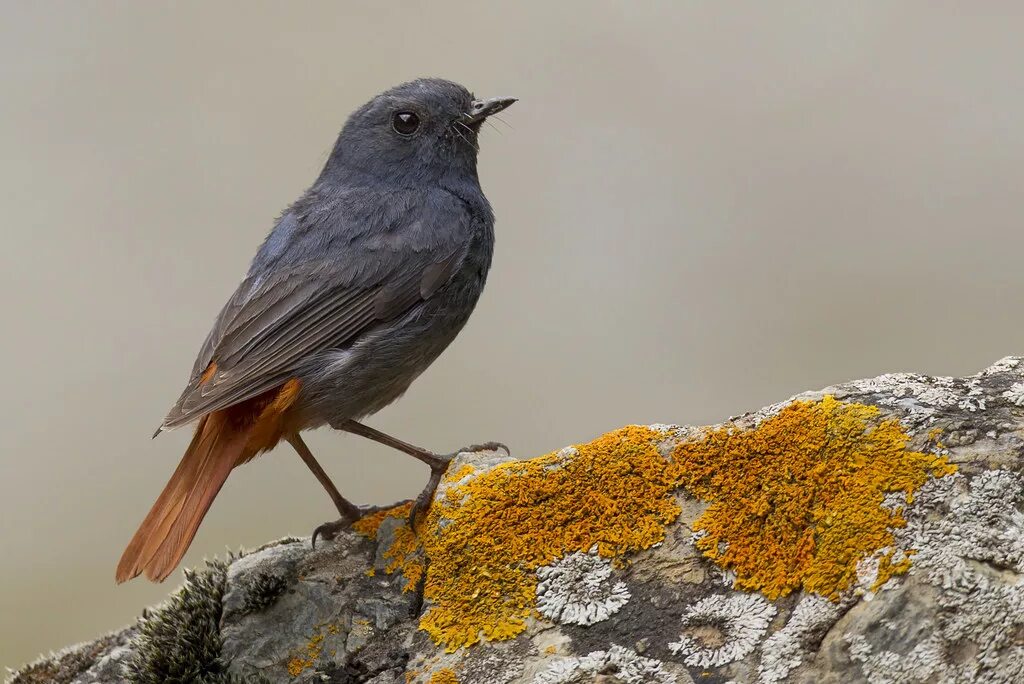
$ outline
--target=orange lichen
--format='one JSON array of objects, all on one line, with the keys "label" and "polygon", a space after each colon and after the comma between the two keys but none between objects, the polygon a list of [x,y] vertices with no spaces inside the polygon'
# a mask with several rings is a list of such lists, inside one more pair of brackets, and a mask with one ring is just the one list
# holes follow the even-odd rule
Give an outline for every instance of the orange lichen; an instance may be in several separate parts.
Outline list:
[{"label": "orange lichen", "polygon": [[[712,431],[698,440],[678,445],[668,458],[656,447],[667,435],[643,426],[629,426],[578,446],[570,457],[554,453],[528,461],[503,463],[459,485],[461,470],[445,479],[450,485],[434,504],[419,539],[405,524],[396,528],[392,545],[385,551],[388,572],[403,572],[409,589],[417,585],[430,561],[423,587],[430,606],[419,626],[450,651],[485,640],[511,639],[523,631],[534,610],[537,584],[535,570],[569,553],[595,551],[604,558],[618,558],[663,541],[666,528],[681,512],[672,493],[681,487],[710,504],[694,524],[698,547],[713,563],[736,572],[736,586],[775,598],[800,588],[834,598],[854,583],[857,562],[887,547],[894,550],[880,559],[878,578],[882,582],[909,569],[909,548],[897,563],[891,562],[896,549],[892,529],[905,525],[901,512],[882,507],[884,494],[899,491],[910,501],[915,490],[930,476],[940,477],[956,470],[943,457],[907,450],[909,437],[895,420],[879,420],[876,407],[841,403],[828,396],[820,402],[794,402],[753,430],[727,427]],[[403,512],[382,512],[357,523],[363,533],[373,537],[386,516],[405,517]]]},{"label": "orange lichen", "polygon": [[355,531],[367,538],[372,540],[376,539],[377,534],[380,526],[386,518],[406,519],[410,513],[412,504],[411,502],[407,502],[391,508],[379,510],[364,516],[351,525]]},{"label": "orange lichen", "polygon": [[523,631],[535,604],[536,578],[533,571],[565,554],[597,547],[598,554],[609,557],[650,547],[664,538],[665,526],[677,517],[680,510],[669,494],[678,485],[655,445],[660,434],[645,427],[629,426],[578,447],[578,455],[566,460],[552,454],[528,461],[504,463],[462,485],[452,486],[433,506],[422,540],[430,563],[423,596],[433,604],[421,620],[420,626],[450,650],[485,640],[510,639]]},{"label": "orange lichen", "polygon": [[[384,569],[389,575],[399,571],[407,581],[402,591],[410,591],[416,588],[425,571],[420,542],[406,522],[413,503],[409,502],[392,508],[379,511],[363,517],[354,523],[353,527],[357,532],[370,539],[376,539],[381,524],[388,518],[395,518],[403,521],[401,525],[394,527],[393,540],[389,547],[384,551],[383,556],[387,563]],[[371,568],[367,573],[370,577],[375,574]]]},{"label": "orange lichen", "polygon": [[298,676],[308,667],[312,667],[313,663],[297,656],[291,659],[288,664],[287,667],[289,674],[293,678]]},{"label": "orange lichen", "polygon": [[449,668],[444,668],[434,672],[429,680],[429,684],[459,684],[458,679],[454,671]]},{"label": "orange lichen", "polygon": [[444,479],[448,482],[456,482],[475,472],[476,468],[471,464],[465,463],[454,471],[447,472]]},{"label": "orange lichen", "polygon": [[[724,428],[712,432],[700,441],[679,444],[673,455],[682,483],[691,494],[711,503],[694,524],[697,548],[718,565],[736,572],[736,588],[759,591],[773,599],[801,588],[835,599],[856,580],[856,563],[880,549],[895,545],[892,529],[906,525],[901,513],[882,506],[885,493],[902,491],[909,503],[915,490],[931,476],[940,477],[956,471],[944,457],[906,450],[909,438],[896,420],[877,421],[877,407],[842,403],[826,396],[821,402],[794,402],[752,431]],[[888,577],[902,569],[899,565],[884,564]]]},{"label": "orange lichen", "polygon": [[[324,641],[327,635],[338,635],[342,632],[336,624],[320,624],[315,627],[314,633],[298,653],[289,660],[287,667],[290,676],[297,677],[307,669],[313,669],[324,651]],[[330,651],[332,656],[336,654],[336,648]]]},{"label": "orange lichen", "polygon": [[417,587],[426,569],[423,559],[422,548],[416,533],[411,530],[408,524],[404,523],[394,530],[394,542],[384,551],[383,558],[388,562],[384,569],[388,574],[400,571],[406,581],[402,591],[411,591]]},{"label": "orange lichen", "polygon": [[911,556],[916,552],[912,550],[906,550],[901,559],[896,562],[892,562],[896,551],[892,550],[887,551],[880,557],[876,579],[872,584],[870,591],[874,592],[881,588],[884,584],[894,577],[906,574],[909,570],[911,566]]},{"label": "orange lichen", "polygon": [[289,674],[293,677],[299,676],[305,669],[314,667],[316,662],[320,657],[322,652],[322,643],[324,639],[324,635],[320,633],[320,628],[318,627],[317,632],[306,644],[301,654],[291,658],[287,666]]}]

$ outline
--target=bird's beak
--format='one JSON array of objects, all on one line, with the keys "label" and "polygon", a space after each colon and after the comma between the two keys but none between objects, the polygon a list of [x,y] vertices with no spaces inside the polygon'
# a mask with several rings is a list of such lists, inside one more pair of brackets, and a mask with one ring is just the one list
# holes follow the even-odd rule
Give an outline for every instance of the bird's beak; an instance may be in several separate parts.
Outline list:
[{"label": "bird's beak", "polygon": [[465,114],[470,123],[477,123],[481,122],[488,117],[504,110],[517,101],[517,98],[509,97],[498,97],[485,100],[473,100],[470,111]]}]

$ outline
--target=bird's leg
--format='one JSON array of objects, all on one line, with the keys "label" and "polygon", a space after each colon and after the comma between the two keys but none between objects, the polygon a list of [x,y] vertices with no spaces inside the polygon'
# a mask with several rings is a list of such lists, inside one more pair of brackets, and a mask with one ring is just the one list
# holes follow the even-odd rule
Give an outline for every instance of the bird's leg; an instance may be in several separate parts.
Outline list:
[{"label": "bird's leg", "polygon": [[312,535],[312,543],[314,547],[318,536],[330,541],[343,529],[349,526],[367,512],[373,512],[369,509],[365,510],[348,500],[342,495],[322,468],[298,433],[287,438],[290,443],[303,461],[312,472],[330,496],[341,516],[338,520],[320,525],[314,531]]},{"label": "bird's leg", "polygon": [[445,471],[453,458],[463,452],[504,449],[507,453],[511,453],[508,447],[498,442],[489,442],[468,446],[449,454],[438,454],[408,443],[353,420],[349,420],[332,427],[367,438],[405,453],[427,464],[432,471],[427,484],[415,500],[409,515],[409,525],[414,529],[418,519],[428,512],[435,492]]}]

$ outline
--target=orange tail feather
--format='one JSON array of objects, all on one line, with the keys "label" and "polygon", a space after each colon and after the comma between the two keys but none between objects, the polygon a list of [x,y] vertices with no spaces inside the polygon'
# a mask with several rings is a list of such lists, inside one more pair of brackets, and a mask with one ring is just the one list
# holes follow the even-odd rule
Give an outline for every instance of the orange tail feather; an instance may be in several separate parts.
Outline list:
[{"label": "orange tail feather", "polygon": [[289,411],[297,399],[301,383],[294,377],[278,388],[220,411],[215,411],[200,419],[194,436],[180,463],[122,555],[116,571],[116,582],[121,583],[142,574],[154,581],[162,581],[177,567],[190,545],[202,520],[233,468],[244,463],[259,453],[273,448],[286,431],[294,431],[302,427],[291,423]]},{"label": "orange tail feather", "polygon": [[144,573],[151,581],[162,581],[173,572],[188,549],[203,518],[233,468],[242,463],[251,428],[233,424],[224,412],[216,412],[203,418],[198,425],[192,441],[180,463],[122,555],[116,571],[116,582],[121,583]]}]

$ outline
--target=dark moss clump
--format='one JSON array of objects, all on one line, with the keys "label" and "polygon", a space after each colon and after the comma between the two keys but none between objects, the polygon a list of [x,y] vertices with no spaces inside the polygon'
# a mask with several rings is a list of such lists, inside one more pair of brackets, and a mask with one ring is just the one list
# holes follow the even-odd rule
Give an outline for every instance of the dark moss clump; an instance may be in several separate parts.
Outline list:
[{"label": "dark moss clump", "polygon": [[253,613],[262,611],[274,604],[286,590],[288,586],[288,580],[281,576],[261,571],[256,573],[249,579],[243,583],[245,594],[242,610],[246,613]]},{"label": "dark moss clump", "polygon": [[163,605],[144,614],[138,623],[139,634],[133,653],[126,663],[125,675],[132,684],[162,684],[168,682],[193,682],[197,684],[241,684],[241,678],[227,674],[227,664],[220,658],[222,643],[219,629],[222,607],[222,599],[226,583],[226,563],[219,561],[207,562],[207,568],[198,572],[185,570],[185,585]]}]

